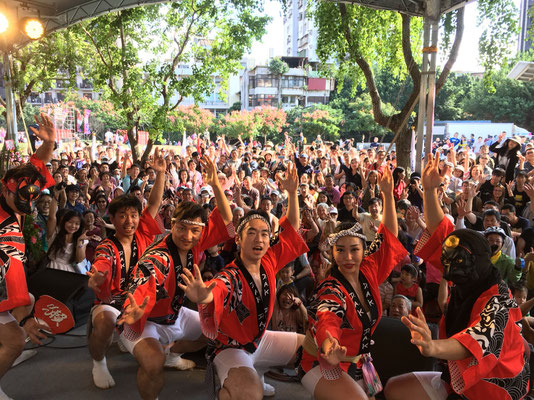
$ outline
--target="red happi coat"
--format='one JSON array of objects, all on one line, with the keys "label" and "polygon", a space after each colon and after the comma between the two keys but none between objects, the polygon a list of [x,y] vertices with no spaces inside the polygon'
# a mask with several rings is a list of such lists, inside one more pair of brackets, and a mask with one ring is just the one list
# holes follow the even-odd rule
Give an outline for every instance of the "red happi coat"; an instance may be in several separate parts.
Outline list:
[{"label": "red happi coat", "polygon": [[[259,331],[258,312],[263,314],[264,310],[257,310],[255,296],[244,275],[234,261],[216,275],[214,279],[216,285],[213,291],[213,302],[207,305],[199,305],[199,311],[203,333],[209,338],[216,341],[216,352],[228,347],[237,348],[244,348],[251,352],[255,350],[265,330]],[[278,271],[302,254],[308,251],[308,248],[300,235],[294,229],[285,216],[284,216],[280,221],[280,228],[283,229],[278,238],[278,243],[270,247],[261,260],[261,264],[266,280],[262,279],[261,297],[268,291],[268,298],[264,304],[268,307],[267,316],[264,320],[266,328],[272,316],[275,298],[276,280],[275,276]]]},{"label": "red happi coat", "polygon": [[[452,390],[467,400],[490,399],[517,400],[525,397],[529,390],[529,367],[519,323],[522,317],[521,312],[511,295],[506,284],[502,282],[491,287],[480,295],[473,307],[468,327],[452,336],[462,344],[471,354],[468,358],[456,361],[448,361],[448,366]],[[440,259],[442,250],[442,243],[446,236],[455,229],[448,218],[444,218],[432,235],[425,231],[416,250],[418,256],[443,269]],[[440,338],[446,338],[445,317],[440,322]]]},{"label": "red happi coat", "polygon": [[[26,261],[24,240],[22,230],[24,219],[22,215],[20,226],[14,212],[7,204],[3,195],[0,199],[0,312],[9,311],[17,307],[29,305],[30,301],[25,276],[24,265]],[[52,177],[42,161],[34,153],[29,160],[47,180],[41,190],[54,185],[55,183]]]},{"label": "red happi coat", "polygon": [[106,280],[99,288],[101,290],[95,292],[98,302],[112,305],[117,308],[121,309],[126,296],[130,276],[137,262],[147,248],[154,240],[155,235],[161,234],[161,230],[158,224],[145,208],[140,218],[138,227],[134,234],[135,244],[132,248],[132,258],[135,262],[129,264],[129,271],[127,271],[121,260],[124,256],[122,245],[115,240],[108,238],[102,241],[96,248],[94,260],[92,266],[98,271],[103,273],[107,271]]},{"label": "red happi coat", "polygon": [[[146,307],[143,317],[133,325],[124,327],[126,334],[133,338],[143,331],[147,319],[154,322],[165,325],[174,324],[183,302],[184,292],[176,284],[184,282],[180,276],[184,267],[192,271],[194,263],[198,265],[199,257],[203,251],[227,240],[234,235],[233,223],[225,224],[217,207],[210,214],[207,226],[203,230],[198,243],[189,251],[187,265],[182,266],[177,246],[172,239],[172,234],[168,235],[159,242],[147,249],[136,265],[129,286],[129,292],[132,293],[138,304],[142,303],[145,297],[149,296],[149,301]],[[125,300],[124,307],[129,304],[129,300]]]},{"label": "red happi coat", "polygon": [[[379,286],[389,275],[394,267],[407,255],[407,251],[399,241],[382,223],[379,228],[375,239],[366,251],[366,255],[360,265],[360,281],[366,302],[370,311],[371,319],[367,315],[357,299],[349,293],[354,291],[347,287],[348,282],[343,283],[344,277],[339,273],[334,273],[322,281],[317,288],[309,309],[309,329],[319,349],[327,336],[326,330],[343,346],[347,347],[347,356],[350,357],[369,352],[371,337],[382,315],[382,307]],[[319,361],[316,357],[304,351],[301,363],[303,369],[306,373]],[[348,372],[352,364],[348,363],[340,363],[341,368]],[[350,375],[357,379],[361,378],[357,370],[350,370]]]}]

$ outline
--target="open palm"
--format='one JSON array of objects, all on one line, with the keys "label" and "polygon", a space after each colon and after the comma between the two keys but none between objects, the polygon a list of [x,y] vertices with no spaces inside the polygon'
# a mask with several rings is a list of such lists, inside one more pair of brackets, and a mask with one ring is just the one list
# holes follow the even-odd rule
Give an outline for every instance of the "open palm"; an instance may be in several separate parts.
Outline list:
[{"label": "open palm", "polygon": [[196,264],[193,266],[194,270],[194,275],[188,269],[184,269],[184,273],[181,274],[181,277],[184,283],[185,284],[177,284],[184,292],[188,299],[196,303],[206,304],[213,301],[212,291],[216,285],[216,282],[212,282],[208,287],[202,280],[200,270]]},{"label": "open palm", "polygon": [[421,180],[422,184],[424,190],[438,188],[443,181],[444,177],[439,170],[439,163],[440,153],[438,151],[433,157],[432,153],[428,154],[427,161],[426,165],[423,171]]},{"label": "open palm", "polygon": [[56,131],[52,119],[42,112],[40,115],[41,121],[37,115],[34,116],[36,122],[39,126],[39,130],[34,129],[36,128],[30,127],[30,128],[34,134],[42,140],[46,142],[54,142],[56,139]]}]

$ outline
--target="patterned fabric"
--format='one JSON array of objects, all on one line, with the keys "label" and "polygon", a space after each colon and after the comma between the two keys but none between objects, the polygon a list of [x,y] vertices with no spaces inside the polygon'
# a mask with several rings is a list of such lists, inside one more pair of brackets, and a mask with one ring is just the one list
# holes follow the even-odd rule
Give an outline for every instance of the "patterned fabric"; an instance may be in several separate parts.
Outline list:
[{"label": "patterned fabric", "polygon": [[[200,255],[207,249],[225,241],[229,240],[234,231],[232,223],[225,224],[217,208],[210,214],[207,226],[203,229],[199,241],[187,255],[186,266],[182,265],[178,249],[172,238],[172,234],[168,235],[159,242],[147,249],[134,268],[128,290],[140,305],[148,295],[149,299],[143,318],[130,327],[124,327],[138,334],[142,332],[147,319],[153,322],[166,325],[175,323],[178,313],[183,303],[184,294],[177,284],[183,282],[181,275],[184,267],[192,271],[193,264],[198,264]],[[124,308],[130,303],[127,299],[124,304]]]},{"label": "patterned fabric", "polygon": [[104,240],[97,246],[92,267],[101,273],[108,272],[105,282],[99,287],[100,291],[95,293],[97,298],[96,302],[101,303],[108,304],[120,310],[127,296],[127,291],[132,272],[137,261],[149,245],[153,242],[156,235],[161,234],[161,230],[159,225],[145,208],[140,218],[138,227],[135,233],[132,243],[129,270],[126,269],[125,257],[125,253],[121,243],[115,238],[108,238]]},{"label": "patterned fabric", "polygon": [[[456,393],[464,395],[468,399],[491,398],[518,400],[524,397],[528,393],[530,376],[530,370],[523,343],[523,339],[517,322],[521,320],[521,313],[512,297],[506,284],[502,282],[482,294],[472,312],[472,322],[469,328],[452,336],[468,349],[472,355],[466,359],[457,361],[449,361],[448,365],[451,378],[451,386]],[[442,323],[440,335],[444,333],[444,324]]]},{"label": "patterned fabric", "polygon": [[[257,347],[266,327],[271,319],[274,307],[276,278],[276,273],[286,265],[308,250],[305,242],[284,216],[280,221],[281,232],[277,243],[268,249],[261,261],[262,288],[257,288],[249,283],[242,269],[233,262],[216,275],[214,280],[217,284],[213,290],[214,301],[207,305],[199,305],[199,311],[203,333],[212,340],[210,344],[214,354],[226,348],[238,348],[253,352]],[[260,289],[263,303],[259,310],[254,292]],[[262,316],[257,314],[266,312],[267,316]]]},{"label": "patterned fabric", "polygon": [[[382,225],[380,225],[376,238],[368,248],[368,252],[362,261],[360,267],[360,281],[366,304],[371,314],[371,319],[364,310],[360,300],[356,295],[354,290],[340,272],[334,273],[321,282],[317,288],[308,311],[310,331],[319,349],[327,336],[327,330],[338,340],[341,345],[347,347],[347,356],[351,357],[369,351],[371,336],[382,314],[382,307],[379,289],[379,284],[385,280],[395,265],[406,256],[407,252],[397,238]],[[315,356],[304,352],[301,364],[302,369],[306,372],[322,361]],[[341,368],[354,378],[359,380],[362,376],[360,369],[349,363],[340,363]]]},{"label": "patterned fabric", "polygon": [[[12,209],[8,206],[3,195],[0,199],[0,312],[8,311],[20,306],[24,306],[30,304],[30,300],[26,282],[24,266],[27,260],[25,254],[25,245],[21,228],[24,224],[24,216],[21,216],[21,222],[19,226],[17,218]],[[44,187],[39,188],[42,190],[55,184],[54,180],[42,161],[33,154],[30,158],[29,163],[33,164],[37,169],[46,179]]]},{"label": "patterned fabric", "polygon": [[[492,286],[480,295],[474,304],[470,314],[470,320],[467,328],[451,336],[462,344],[472,354],[467,359],[447,362],[451,388],[464,399],[498,399],[517,400],[525,397],[528,392],[530,371],[528,362],[526,359],[524,342],[519,324],[522,317],[521,312],[512,298],[508,288],[504,281]],[[425,231],[416,250],[418,256],[443,270],[440,260],[442,249],[442,242],[452,229],[450,222],[445,218],[431,235]],[[445,320],[443,317],[440,324],[440,338],[446,338]]]}]

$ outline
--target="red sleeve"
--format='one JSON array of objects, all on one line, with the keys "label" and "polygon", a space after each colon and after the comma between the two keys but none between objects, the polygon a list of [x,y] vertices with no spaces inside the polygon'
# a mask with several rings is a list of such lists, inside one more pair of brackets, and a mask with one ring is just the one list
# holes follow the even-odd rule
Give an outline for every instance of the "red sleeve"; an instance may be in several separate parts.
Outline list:
[{"label": "red sleeve", "polygon": [[[223,317],[225,300],[232,291],[232,286],[228,278],[227,274],[232,272],[227,271],[223,271],[213,280],[217,284],[212,292],[213,296],[213,302],[206,304],[199,304],[198,308],[202,331],[205,336],[214,341],[217,336],[219,327]],[[212,282],[207,282],[206,285],[208,285]]]},{"label": "red sleeve", "polygon": [[113,260],[115,256],[111,247],[108,242],[103,242],[98,245],[96,249],[92,267],[98,271],[103,273],[107,273],[106,277],[106,281],[99,287],[99,291],[95,291],[95,296],[100,300],[104,302],[109,302],[111,299],[111,284],[112,270]]},{"label": "red sleeve", "polygon": [[162,233],[161,228],[157,221],[152,217],[147,208],[145,208],[139,220],[139,224],[137,230],[137,232],[145,238],[147,244],[153,242],[155,236]]},{"label": "red sleeve", "polygon": [[510,308],[498,300],[497,296],[492,296],[485,305],[483,309],[469,328],[456,334],[452,338],[460,342],[472,355],[468,358],[456,361],[448,361],[451,378],[451,384],[455,392],[461,394],[485,378],[492,377],[492,372],[498,363],[508,365],[512,372],[514,368],[520,371],[522,367],[517,361],[522,360],[524,349],[520,329],[515,322],[521,319],[521,314],[518,308]]},{"label": "red sleeve", "polygon": [[[161,262],[157,260],[152,260],[151,257],[158,257],[155,255],[152,255],[145,257],[137,263],[133,272],[128,292],[132,293],[135,300],[138,305],[142,304],[145,298],[149,298],[148,303],[140,320],[130,326],[131,330],[139,334],[143,331],[147,319],[156,303],[157,291],[157,283],[161,283],[162,287],[166,277],[156,266],[156,264]],[[123,306],[124,310],[130,303],[129,297],[127,298]]]},{"label": "red sleeve", "polygon": [[[326,330],[341,344],[342,331],[341,326],[347,307],[344,294],[338,286],[337,282],[333,279],[326,279],[317,290],[317,297],[319,300],[319,304],[317,307],[317,322],[315,326],[316,331],[315,336],[319,353],[321,350],[322,344],[328,336]],[[317,360],[321,360],[320,356]]]},{"label": "red sleeve", "polygon": [[380,224],[376,238],[369,246],[366,252],[365,262],[360,267],[368,274],[376,276],[377,282],[381,283],[385,281],[395,266],[401,262],[408,254],[408,252],[400,242],[397,237],[392,234],[383,224]]},{"label": "red sleeve", "polygon": [[34,153],[30,158],[29,162],[34,165],[41,174],[45,177],[46,181],[44,187],[41,187],[41,190],[55,185],[55,182],[52,176],[46,167],[43,161],[39,159]]},{"label": "red sleeve", "polygon": [[308,247],[303,239],[293,227],[285,216],[280,219],[280,228],[283,229],[278,238],[278,243],[270,247],[264,257],[268,259],[270,263],[274,268],[275,273],[276,273],[289,263],[305,252],[309,251]]},{"label": "red sleeve", "polygon": [[226,241],[235,236],[233,223],[231,221],[227,226],[224,222],[217,208],[215,208],[210,214],[208,221],[207,227],[204,228],[202,232],[201,237],[197,245],[199,253],[218,244]]},{"label": "red sleeve", "polygon": [[436,229],[432,234],[427,230],[424,231],[415,249],[414,254],[419,257],[428,262],[437,268],[442,272],[443,268],[441,262],[442,244],[444,240],[454,229],[454,227],[448,218],[444,217]]}]

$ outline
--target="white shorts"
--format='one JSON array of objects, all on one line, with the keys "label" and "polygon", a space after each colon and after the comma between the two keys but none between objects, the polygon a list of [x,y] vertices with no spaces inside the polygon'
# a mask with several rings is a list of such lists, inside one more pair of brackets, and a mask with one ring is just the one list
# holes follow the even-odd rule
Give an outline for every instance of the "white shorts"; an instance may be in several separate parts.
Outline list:
[{"label": "white shorts", "polygon": [[91,312],[91,320],[94,325],[94,323],[95,317],[99,314],[103,312],[108,312],[112,313],[115,317],[115,321],[120,314],[120,311],[110,305],[106,304],[99,304],[92,307]]},{"label": "white shorts", "polygon": [[228,376],[229,370],[233,368],[246,367],[259,371],[259,376],[263,375],[263,371],[273,366],[283,366],[289,363],[295,354],[297,345],[297,333],[292,332],[272,331],[267,330],[263,336],[256,351],[252,354],[243,349],[237,349],[229,348],[221,351],[214,359],[214,363],[220,383],[221,387]]},{"label": "white shorts", "polygon": [[441,378],[441,372],[433,372],[417,371],[413,373],[418,380],[425,391],[431,400],[444,400],[448,398],[448,393],[446,388]]},{"label": "white shorts", "polygon": [[[314,395],[316,386],[319,381],[323,376],[321,372],[320,366],[316,366],[308,371],[303,377],[301,382],[304,387],[310,394]],[[361,380],[355,381],[363,388],[364,392],[366,391],[363,379],[359,379]]]},{"label": "white shorts", "polygon": [[7,324],[13,322],[17,322],[16,320],[9,311],[3,311],[5,312],[0,312],[0,324]]},{"label": "white shorts", "polygon": [[130,340],[125,337],[124,332],[121,335],[120,340],[132,355],[135,347],[140,341],[146,338],[153,338],[159,341],[165,347],[177,340],[183,339],[188,340],[196,340],[200,338],[202,333],[199,316],[198,312],[189,309],[185,307],[181,307],[176,322],[172,325],[165,325],[159,324],[149,321],[146,322],[144,329],[140,336],[135,340]]}]

